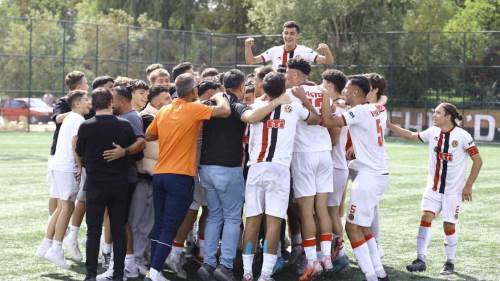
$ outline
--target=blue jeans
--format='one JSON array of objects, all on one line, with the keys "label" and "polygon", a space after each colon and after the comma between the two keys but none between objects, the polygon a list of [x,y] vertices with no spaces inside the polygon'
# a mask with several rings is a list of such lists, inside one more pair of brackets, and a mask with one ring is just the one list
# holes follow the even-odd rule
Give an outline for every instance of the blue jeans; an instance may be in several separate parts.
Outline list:
[{"label": "blue jeans", "polygon": [[155,217],[153,229],[150,235],[151,241],[151,267],[161,272],[164,263],[172,247],[172,242],[193,200],[193,186],[194,182],[192,176],[173,174],[155,174],[153,177],[153,192],[154,214]]},{"label": "blue jeans", "polygon": [[205,190],[208,208],[209,211],[206,224],[205,233],[204,263],[213,267],[217,267],[217,262],[216,257],[220,235],[222,230],[222,242],[221,249],[220,264],[229,269],[233,269],[233,261],[235,257],[237,245],[241,235],[240,230],[240,226],[242,219],[242,209],[244,198],[244,181],[242,167],[227,167],[212,165],[201,165],[199,172],[201,184]]}]

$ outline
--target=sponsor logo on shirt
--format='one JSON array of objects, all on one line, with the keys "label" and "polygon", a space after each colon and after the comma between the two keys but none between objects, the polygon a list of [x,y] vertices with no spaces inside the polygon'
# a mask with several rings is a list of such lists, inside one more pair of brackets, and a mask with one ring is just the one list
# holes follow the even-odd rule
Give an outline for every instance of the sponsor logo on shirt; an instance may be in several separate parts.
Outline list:
[{"label": "sponsor logo on shirt", "polygon": [[351,117],[351,118],[355,118],[355,116],[353,112],[349,111],[348,112]]},{"label": "sponsor logo on shirt", "polygon": [[458,141],[457,140],[453,140],[452,143],[452,147],[455,148],[458,146]]},{"label": "sponsor logo on shirt", "polygon": [[274,119],[270,120],[267,120],[265,126],[266,124],[266,128],[274,128],[283,129],[285,126],[285,120],[283,119]]}]

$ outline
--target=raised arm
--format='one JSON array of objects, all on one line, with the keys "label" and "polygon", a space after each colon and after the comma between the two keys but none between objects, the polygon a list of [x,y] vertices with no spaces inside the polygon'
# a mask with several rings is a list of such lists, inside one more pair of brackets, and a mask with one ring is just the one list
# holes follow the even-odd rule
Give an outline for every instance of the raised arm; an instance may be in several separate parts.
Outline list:
[{"label": "raised arm", "polygon": [[318,56],[316,60],[316,63],[319,64],[326,64],[328,65],[333,64],[334,60],[334,58],[333,54],[330,49],[328,45],[324,43],[320,43],[318,46],[317,51],[319,55]]},{"label": "raised arm", "polygon": [[264,63],[264,61],[262,57],[260,56],[254,56],[252,49],[252,48],[254,44],[254,38],[247,38],[245,41],[245,58],[246,64],[250,64],[251,65],[260,63]]},{"label": "raised arm", "polygon": [[246,111],[242,114],[241,119],[243,122],[250,123],[255,123],[259,122],[272,112],[275,108],[281,105],[290,103],[290,99],[286,94],[282,94],[281,96],[277,98],[270,101],[264,101],[260,103],[256,107]]},{"label": "raised arm", "polygon": [[335,112],[335,105],[332,104],[332,97],[330,93],[326,90],[323,90],[323,98],[321,110],[322,110],[322,126],[329,128],[340,128],[346,126],[346,125],[344,117],[340,116],[333,116],[332,112]]},{"label": "raised arm", "polygon": [[416,141],[419,140],[419,135],[417,132],[413,132],[402,128],[388,121],[387,123],[387,127],[392,131],[396,133],[401,137],[405,139],[410,140]]}]

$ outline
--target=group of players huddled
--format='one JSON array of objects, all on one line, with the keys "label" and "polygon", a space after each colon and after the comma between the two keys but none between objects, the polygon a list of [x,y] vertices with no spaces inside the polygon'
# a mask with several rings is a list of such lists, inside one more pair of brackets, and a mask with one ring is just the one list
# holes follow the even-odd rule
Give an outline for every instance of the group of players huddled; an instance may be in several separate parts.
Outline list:
[{"label": "group of players huddled", "polygon": [[[446,259],[441,274],[452,274],[458,238],[455,230],[461,202],[472,200],[472,188],[482,164],[478,149],[469,133],[460,127],[461,116],[454,105],[441,102],[433,112],[433,126],[421,132],[411,132],[391,123],[386,108],[387,97],[383,94],[386,84],[384,77],[375,73],[348,76],[336,69],[324,70],[320,85],[310,80],[311,64],[333,64],[334,57],[327,44],[319,44],[317,51],[298,44],[300,29],[296,21],[283,24],[283,45],[274,47],[257,56],[252,51],[255,40],[248,37],[245,42],[245,57],[247,64],[272,63],[255,69],[254,73],[247,75],[236,69],[221,73],[215,68],[208,68],[198,75],[190,63],[181,63],[173,68],[172,75],[160,64],[150,65],[146,71],[148,82],[122,77],[101,76],[92,81],[92,93],[88,95],[88,84],[83,72],[74,71],[65,76],[69,93],[57,101],[53,116],[56,126],[48,164],[48,179],[51,189],[49,204],[50,215],[45,236],[35,254],[65,268],[70,267],[64,256],[63,243],[71,260],[82,261],[77,237],[86,212],[86,280],[124,280],[145,275],[145,280],[160,281],[168,280],[161,274],[165,264],[180,278],[188,278],[183,267],[189,255],[200,264],[197,274],[201,280],[235,280],[235,260],[242,259],[243,281],[273,280],[272,276],[284,268],[296,268],[299,281],[311,280],[325,271],[340,271],[350,264],[344,249],[344,227],[358,265],[367,281],[390,279],[382,264],[383,252],[380,243],[379,204],[389,185],[389,165],[384,138],[387,128],[403,138],[427,143],[429,148],[429,164],[427,185],[422,200],[422,216],[417,238],[417,258],[406,269],[411,272],[426,270],[426,256],[432,220],[441,213],[443,220]],[[352,183],[343,227],[345,189],[349,179]],[[99,256],[106,271],[97,275]],[[466,179],[467,163],[470,156],[473,165]],[[186,244],[194,245],[196,251],[185,249]],[[287,248],[286,236],[291,242]]]}]

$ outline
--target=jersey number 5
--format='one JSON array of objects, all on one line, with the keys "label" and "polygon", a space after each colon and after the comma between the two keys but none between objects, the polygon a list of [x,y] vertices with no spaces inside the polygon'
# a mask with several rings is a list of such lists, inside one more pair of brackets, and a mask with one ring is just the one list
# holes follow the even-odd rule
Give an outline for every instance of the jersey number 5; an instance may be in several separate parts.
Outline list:
[{"label": "jersey number 5", "polygon": [[381,127],[380,120],[378,119],[376,119],[377,133],[378,138],[378,142],[379,146],[383,146],[384,140],[384,138],[383,133],[384,135],[383,128]]}]

